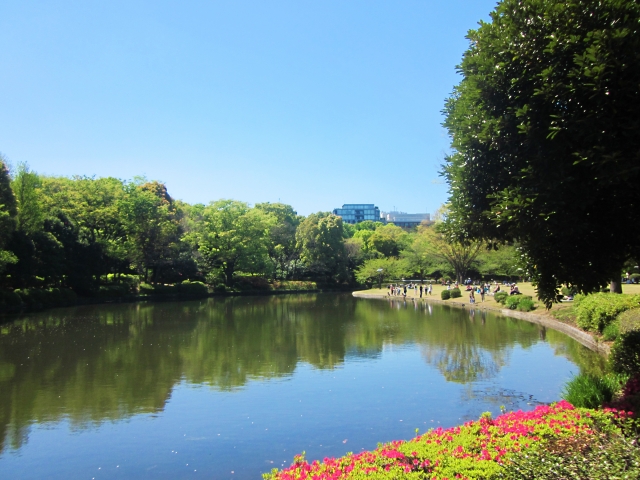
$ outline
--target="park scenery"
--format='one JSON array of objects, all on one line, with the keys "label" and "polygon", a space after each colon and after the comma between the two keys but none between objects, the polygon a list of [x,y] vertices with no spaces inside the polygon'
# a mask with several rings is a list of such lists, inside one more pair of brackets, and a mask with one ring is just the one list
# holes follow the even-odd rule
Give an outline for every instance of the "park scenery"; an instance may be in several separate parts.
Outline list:
[{"label": "park scenery", "polygon": [[[404,344],[420,343],[422,363],[439,371],[450,384],[479,386],[508,370],[511,359],[498,338],[526,352],[539,342],[550,342],[577,369],[550,401],[520,401],[516,410],[494,403],[499,412],[461,412],[457,425],[421,427],[403,438],[380,438],[378,445],[350,452],[346,437],[329,456],[308,458],[304,446],[328,429],[313,423],[294,447],[273,441],[290,464],[261,462],[254,466],[266,480],[334,479],[640,479],[640,115],[640,2],[628,0],[502,0],[477,28],[468,32],[468,46],[458,66],[459,82],[444,101],[443,124],[452,144],[438,172],[448,187],[448,198],[428,221],[409,229],[381,219],[349,223],[328,211],[299,215],[295,205],[278,202],[251,203],[230,199],[213,199],[208,203],[189,203],[173,197],[167,183],[141,176],[130,179],[77,175],[59,176],[35,171],[25,162],[0,161],[0,346],[0,465],[22,478],[20,455],[7,455],[27,445],[29,427],[55,422],[98,426],[141,415],[157,416],[183,397],[180,388],[201,382],[222,395],[240,394],[255,384],[279,385],[307,368],[322,383],[353,359],[373,361],[387,355],[401,355]],[[59,399],[80,384],[105,411],[70,401],[57,413],[38,403],[41,398],[56,406],[56,395],[25,391],[50,379],[61,381]],[[94,373],[68,359],[61,344],[47,346],[47,335],[62,343],[64,329],[74,330],[85,321],[94,328],[83,337]],[[106,384],[135,365],[155,373],[116,385],[113,397],[95,392],[91,374]],[[428,333],[447,328],[417,324],[433,315],[452,315],[440,349],[434,355]],[[382,397],[382,388],[365,396],[386,398],[384,406],[370,415],[382,419],[397,399]],[[153,330],[169,317],[185,319],[164,333]],[[256,476],[225,464],[227,479]],[[547,329],[561,331],[582,345],[558,341]],[[328,401],[304,417],[329,413],[336,405]],[[37,375],[25,369],[50,353]],[[131,393],[141,385],[154,394],[142,399]],[[155,348],[153,357],[137,349],[146,341]],[[308,385],[299,400],[316,395]],[[268,439],[255,449],[267,453]]]}]

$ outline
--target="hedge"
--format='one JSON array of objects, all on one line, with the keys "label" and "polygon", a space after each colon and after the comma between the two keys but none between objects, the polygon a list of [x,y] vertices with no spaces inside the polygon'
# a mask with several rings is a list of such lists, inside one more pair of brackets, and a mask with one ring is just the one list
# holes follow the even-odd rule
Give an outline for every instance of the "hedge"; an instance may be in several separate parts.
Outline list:
[{"label": "hedge", "polygon": [[611,349],[609,357],[609,363],[612,370],[619,373],[634,374],[640,372],[640,308],[635,308],[624,312],[619,315],[616,321],[618,328],[618,335]]},{"label": "hedge", "polygon": [[22,303],[31,308],[37,309],[49,307],[65,306],[75,304],[77,300],[77,295],[72,290],[64,288],[50,288],[46,289],[34,288],[17,289],[15,292],[19,296],[22,301]]},{"label": "hedge", "polygon": [[458,288],[454,288],[450,290],[451,299],[452,298],[460,298],[462,297],[461,290]]},{"label": "hedge", "polygon": [[632,308],[640,306],[640,295],[627,295],[607,293],[596,293],[579,298],[579,302],[575,307],[577,325],[585,330],[596,332],[602,332],[604,328],[608,325],[621,313]]}]

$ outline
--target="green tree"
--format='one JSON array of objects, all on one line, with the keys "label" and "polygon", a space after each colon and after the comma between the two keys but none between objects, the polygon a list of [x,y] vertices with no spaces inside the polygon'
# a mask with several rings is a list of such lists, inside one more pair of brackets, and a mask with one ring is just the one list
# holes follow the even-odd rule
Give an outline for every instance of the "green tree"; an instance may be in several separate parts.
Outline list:
[{"label": "green tree", "polygon": [[10,240],[16,225],[17,207],[15,197],[11,188],[11,181],[4,157],[0,153],[0,273],[3,272],[6,265],[16,263],[18,258],[11,251],[4,249]]},{"label": "green tree", "polygon": [[250,273],[262,273],[265,267],[263,258],[267,255],[266,246],[266,240],[273,222],[273,216],[266,214],[263,210],[249,207],[246,203],[232,200],[221,200],[211,203],[205,207],[202,213],[202,222],[194,236],[202,266],[210,273],[219,269],[223,276],[225,284],[230,287],[233,283],[233,276],[237,269]]},{"label": "green tree", "polygon": [[377,283],[379,288],[381,288],[381,284],[390,279],[396,279],[404,276],[407,272],[407,267],[406,262],[397,258],[392,257],[388,258],[376,258],[367,260],[356,270],[355,275],[357,282],[369,284]]},{"label": "green tree", "polygon": [[78,241],[87,246],[99,260],[99,273],[126,271],[128,266],[126,261],[128,254],[126,246],[127,232],[126,219],[121,209],[125,199],[125,187],[121,180],[114,178],[97,178],[75,176],[71,178],[61,177],[42,177],[42,201],[48,217],[64,218],[63,222],[74,226]]},{"label": "green tree", "polygon": [[294,276],[300,256],[300,252],[296,244],[296,239],[295,234],[301,218],[291,206],[280,203],[256,203],[255,208],[274,218],[270,225],[268,235],[265,239],[268,256],[273,264],[274,277],[286,278],[290,278]]},{"label": "green tree", "polygon": [[526,273],[522,264],[519,250],[514,245],[501,245],[495,249],[491,249],[480,252],[478,259],[478,270],[481,274],[489,276],[503,276],[507,277],[520,276]]},{"label": "green tree", "polygon": [[297,244],[301,254],[301,260],[311,274],[318,277],[322,277],[328,283],[340,282],[347,278],[347,253],[345,249],[343,234],[343,223],[341,218],[332,214],[323,212],[310,215],[301,222],[296,234]]},{"label": "green tree", "polygon": [[164,184],[155,181],[146,183],[142,178],[125,185],[125,195],[119,203],[119,210],[124,220],[127,239],[125,244],[128,257],[131,262],[144,277],[145,281],[155,282],[159,279],[162,268],[166,268],[170,264],[179,242],[181,233],[179,213],[176,208],[173,200],[169,195]]},{"label": "green tree", "polygon": [[354,229],[357,231],[374,231],[381,227],[385,226],[381,221],[364,220],[366,221],[359,222],[353,225]]},{"label": "green tree", "polygon": [[19,163],[15,177],[11,185],[17,201],[17,229],[23,232],[30,233],[34,233],[41,230],[44,219],[44,215],[41,203],[40,189],[42,185],[41,179],[36,173],[31,171],[26,163]]},{"label": "green tree", "polygon": [[401,250],[405,248],[409,239],[408,233],[401,228],[392,224],[388,224],[378,228],[370,235],[368,240],[375,250],[386,257],[398,257]]},{"label": "green tree", "polygon": [[446,225],[436,224],[435,226],[421,227],[421,231],[423,246],[426,255],[430,256],[438,261],[446,263],[452,270],[458,282],[463,282],[468,272],[476,262],[478,256],[483,248],[483,244],[478,241],[467,241],[461,242],[448,232]]},{"label": "green tree", "polygon": [[421,281],[427,276],[439,271],[446,270],[447,266],[443,264],[444,261],[441,255],[436,253],[432,235],[428,229],[429,227],[419,226],[416,232],[409,236],[409,241],[406,248],[401,253],[401,257],[405,263],[408,275],[418,275]]},{"label": "green tree", "polygon": [[460,239],[518,240],[526,254],[540,299],[548,306],[557,299],[560,284],[571,284],[584,293],[596,290],[618,275],[624,262],[640,243],[640,210],[637,193],[640,176],[640,95],[637,87],[640,76],[640,3],[626,0],[502,0],[491,15],[491,21],[468,33],[470,44],[459,67],[463,79],[445,105],[446,125],[452,139],[453,153],[447,157],[443,173],[450,185],[451,221]]}]

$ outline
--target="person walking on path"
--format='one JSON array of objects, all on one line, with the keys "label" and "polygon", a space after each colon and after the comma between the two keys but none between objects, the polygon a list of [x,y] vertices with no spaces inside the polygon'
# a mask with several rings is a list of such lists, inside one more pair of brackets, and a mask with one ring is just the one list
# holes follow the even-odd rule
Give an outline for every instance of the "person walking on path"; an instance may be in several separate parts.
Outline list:
[{"label": "person walking on path", "polygon": [[421,299],[423,295],[423,288],[422,283],[419,287],[419,295]]},{"label": "person walking on path", "polygon": [[483,285],[480,290],[481,301],[484,302],[485,298],[485,290]]},{"label": "person walking on path", "polygon": [[433,285],[429,284],[428,289],[428,294],[431,295],[432,293],[432,286]]},{"label": "person walking on path", "polygon": [[471,290],[469,296],[470,300],[470,304],[474,304],[475,302],[475,297],[474,290]]}]

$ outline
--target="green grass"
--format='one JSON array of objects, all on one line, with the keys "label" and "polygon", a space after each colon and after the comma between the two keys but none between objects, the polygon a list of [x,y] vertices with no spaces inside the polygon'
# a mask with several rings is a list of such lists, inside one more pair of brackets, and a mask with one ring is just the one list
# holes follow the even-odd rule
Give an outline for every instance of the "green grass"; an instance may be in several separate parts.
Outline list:
[{"label": "green grass", "polygon": [[611,401],[615,393],[619,391],[626,380],[627,376],[609,373],[602,377],[586,374],[581,374],[575,377],[566,384],[562,393],[562,398],[577,407],[590,408],[597,408]]}]

